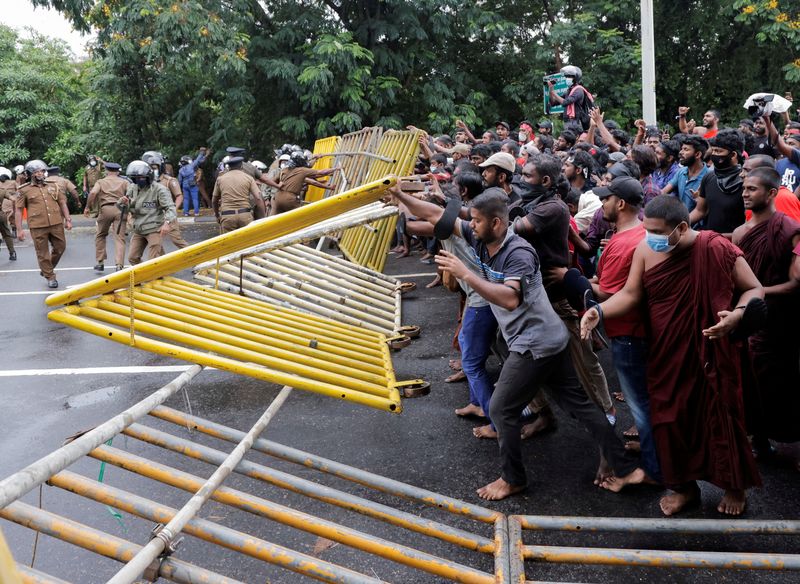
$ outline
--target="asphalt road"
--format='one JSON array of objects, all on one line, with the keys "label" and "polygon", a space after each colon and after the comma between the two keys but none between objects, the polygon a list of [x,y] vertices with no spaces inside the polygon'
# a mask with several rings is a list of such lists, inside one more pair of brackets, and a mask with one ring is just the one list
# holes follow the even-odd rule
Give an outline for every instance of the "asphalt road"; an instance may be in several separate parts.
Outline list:
[{"label": "asphalt road", "polygon": [[[287,445],[480,505],[475,489],[498,476],[497,445],[492,441],[474,439],[470,429],[479,421],[458,419],[452,411],[468,401],[466,384],[444,384],[457,310],[457,298],[442,288],[425,290],[430,275],[402,278],[418,282],[418,290],[405,297],[403,323],[422,325],[422,337],[392,357],[398,379],[424,378],[433,384],[430,396],[405,401],[403,414],[395,415],[295,390],[263,436]],[[9,263],[5,247],[0,252],[0,478],[12,473],[60,446],[65,437],[103,422],[174,378],[175,372],[124,373],[115,367],[180,366],[184,363],[135,350],[47,321],[44,300],[47,291],[29,241],[18,249],[19,261]],[[628,517],[660,517],[658,488],[644,487],[617,495],[599,490],[591,484],[597,464],[596,448],[584,430],[560,412],[558,431],[527,441],[524,449],[531,487],[524,494],[485,506],[510,514]],[[526,534],[525,543],[652,549],[682,549],[743,552],[798,553],[800,537],[647,535],[643,534]],[[275,397],[279,387],[218,371],[203,371],[190,386],[191,409],[196,415],[246,431]],[[528,579],[577,582],[758,582],[781,583],[798,582],[797,574],[756,572],[534,564],[528,568]],[[226,484],[321,517],[491,572],[491,559],[247,479],[233,475]],[[178,557],[246,582],[295,583],[307,579],[187,536]],[[146,543],[152,524],[125,514],[119,523],[104,506],[45,485],[42,507],[135,542]],[[75,583],[104,582],[120,565],[46,536],[39,539],[35,567]],[[761,465],[765,487],[751,492],[746,517],[752,519],[797,519],[800,515],[798,472],[779,464]],[[203,509],[201,516],[310,554],[322,542],[316,537],[212,502]],[[440,511],[384,495],[252,452],[246,458],[394,506],[426,518],[433,518],[492,537],[490,527],[451,517]],[[394,583],[441,582],[439,578],[337,544],[315,552],[319,557]],[[68,249],[58,268],[61,289],[93,278],[93,229],[81,220],[68,238]],[[104,482],[178,508],[190,495],[109,465]],[[214,468],[120,436],[113,445],[201,476],[208,477]],[[0,525],[18,562],[30,562],[34,532],[0,519]],[[433,274],[433,267],[419,262],[418,256],[400,259],[391,255],[386,271],[390,274]],[[721,492],[713,486],[704,485],[702,506],[684,513],[684,517],[721,519],[715,508]],[[145,420],[146,424],[228,451],[232,446],[156,420]],[[191,243],[214,235],[216,227],[211,223],[184,224],[184,234]],[[99,462],[84,458],[71,469],[97,479]],[[618,406],[620,432],[632,423],[624,404]],[[606,355],[600,355],[613,388],[617,383]],[[176,395],[166,404],[185,411],[184,396]],[[77,370],[92,367],[113,368],[100,375]],[[38,489],[22,500],[38,505]],[[52,376],[53,369],[76,369]]]}]

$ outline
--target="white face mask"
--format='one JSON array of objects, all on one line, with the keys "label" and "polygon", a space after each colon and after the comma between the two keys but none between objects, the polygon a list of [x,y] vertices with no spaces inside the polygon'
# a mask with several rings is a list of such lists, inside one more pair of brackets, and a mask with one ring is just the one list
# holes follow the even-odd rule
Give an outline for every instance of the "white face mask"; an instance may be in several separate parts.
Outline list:
[{"label": "white face mask", "polygon": [[528,139],[528,137],[527,133],[523,131],[524,132],[519,132],[519,141],[523,143],[527,143]]},{"label": "white face mask", "polygon": [[431,172],[435,172],[439,170],[439,166],[435,165],[431,165],[430,168],[430,170]]}]

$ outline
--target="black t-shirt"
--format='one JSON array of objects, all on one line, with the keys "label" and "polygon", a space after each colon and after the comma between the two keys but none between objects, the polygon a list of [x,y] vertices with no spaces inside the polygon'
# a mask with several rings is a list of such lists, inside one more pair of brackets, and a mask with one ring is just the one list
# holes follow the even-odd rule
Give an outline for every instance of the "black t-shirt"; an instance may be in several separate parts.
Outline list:
[{"label": "black t-shirt", "polygon": [[569,223],[570,214],[567,206],[561,199],[553,198],[537,204],[526,216],[535,231],[527,240],[536,250],[543,269],[555,267],[567,267],[569,263],[569,250],[568,245]]},{"label": "black t-shirt", "polygon": [[743,185],[732,192],[726,193],[719,186],[714,172],[709,172],[703,177],[699,190],[699,196],[705,198],[708,214],[705,220],[705,229],[715,231],[720,234],[731,233],[745,222],[745,211],[742,197]]},{"label": "black t-shirt", "polygon": [[777,153],[775,148],[771,144],[768,135],[760,136],[753,135],[747,143],[747,152],[750,156],[757,155],[766,155],[775,158]]}]

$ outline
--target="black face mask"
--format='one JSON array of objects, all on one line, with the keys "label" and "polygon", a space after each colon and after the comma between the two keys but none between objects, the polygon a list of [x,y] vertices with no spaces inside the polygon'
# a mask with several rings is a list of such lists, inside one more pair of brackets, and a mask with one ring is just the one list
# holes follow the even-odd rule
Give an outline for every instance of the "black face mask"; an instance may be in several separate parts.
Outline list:
[{"label": "black face mask", "polygon": [[727,155],[711,155],[710,157],[714,166],[718,170],[724,170],[732,167],[732,154]]}]

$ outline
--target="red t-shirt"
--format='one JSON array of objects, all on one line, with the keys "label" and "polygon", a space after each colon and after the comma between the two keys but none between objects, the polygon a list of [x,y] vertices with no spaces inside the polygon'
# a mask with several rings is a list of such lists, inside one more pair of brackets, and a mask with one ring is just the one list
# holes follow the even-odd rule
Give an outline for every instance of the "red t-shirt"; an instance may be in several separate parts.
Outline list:
[{"label": "red t-shirt", "polygon": [[[623,288],[627,280],[630,270],[635,249],[644,238],[646,233],[644,227],[640,224],[639,226],[614,234],[601,254],[597,269],[600,289],[605,293],[614,294]],[[605,331],[609,337],[630,336],[643,338],[647,335],[640,309],[635,309],[621,317],[604,319]]]},{"label": "red t-shirt", "polygon": [[[775,207],[776,211],[782,212],[791,218],[799,222],[800,222],[800,200],[789,189],[782,185],[778,190],[775,200]],[[745,213],[746,221],[750,220],[752,216],[752,211],[748,210]]]}]

